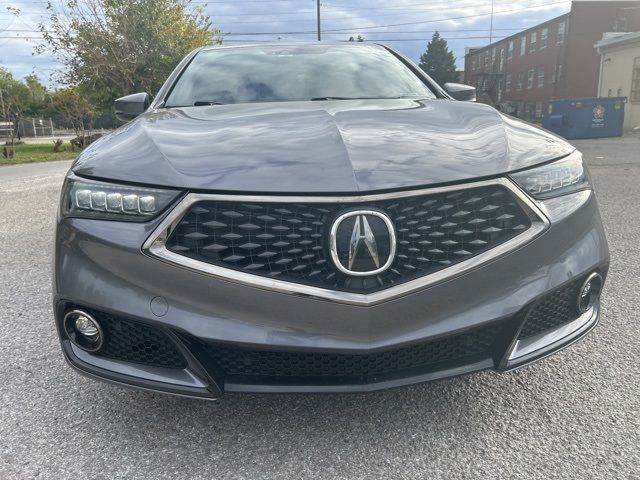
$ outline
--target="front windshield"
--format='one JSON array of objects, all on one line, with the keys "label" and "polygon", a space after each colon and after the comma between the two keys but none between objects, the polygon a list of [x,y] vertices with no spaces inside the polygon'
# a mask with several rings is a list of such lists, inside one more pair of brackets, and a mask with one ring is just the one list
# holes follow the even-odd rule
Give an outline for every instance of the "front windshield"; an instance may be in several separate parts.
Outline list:
[{"label": "front windshield", "polygon": [[391,53],[382,47],[374,45],[284,45],[210,49],[199,52],[179,78],[165,103],[166,107],[259,102],[273,102],[365,98],[435,98],[434,94],[407,66]]}]

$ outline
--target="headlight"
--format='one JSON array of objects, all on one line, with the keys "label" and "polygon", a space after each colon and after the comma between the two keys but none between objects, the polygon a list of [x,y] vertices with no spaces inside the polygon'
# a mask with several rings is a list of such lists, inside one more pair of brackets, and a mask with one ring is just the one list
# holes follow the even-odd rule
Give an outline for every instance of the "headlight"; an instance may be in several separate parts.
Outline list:
[{"label": "headlight", "polygon": [[590,187],[588,175],[584,167],[581,152],[575,151],[574,153],[561,160],[537,167],[511,174],[510,176],[519,186],[536,199],[543,199],[566,194],[585,189]]},{"label": "headlight", "polygon": [[66,180],[63,189],[61,201],[61,212],[64,217],[79,217],[128,221],[147,221],[163,211],[180,193],[180,191],[122,185],[84,179],[71,175]]}]

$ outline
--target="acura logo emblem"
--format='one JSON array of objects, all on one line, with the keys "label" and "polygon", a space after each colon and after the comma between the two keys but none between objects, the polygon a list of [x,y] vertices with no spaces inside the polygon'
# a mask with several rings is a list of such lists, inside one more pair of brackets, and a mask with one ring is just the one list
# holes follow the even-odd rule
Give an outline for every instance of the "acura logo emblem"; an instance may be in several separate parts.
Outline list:
[{"label": "acura logo emblem", "polygon": [[330,234],[330,251],[333,262],[340,271],[352,276],[369,276],[378,274],[389,268],[394,259],[396,248],[396,240],[394,227],[389,217],[380,211],[370,210],[358,210],[345,213],[336,218],[332,226]]}]

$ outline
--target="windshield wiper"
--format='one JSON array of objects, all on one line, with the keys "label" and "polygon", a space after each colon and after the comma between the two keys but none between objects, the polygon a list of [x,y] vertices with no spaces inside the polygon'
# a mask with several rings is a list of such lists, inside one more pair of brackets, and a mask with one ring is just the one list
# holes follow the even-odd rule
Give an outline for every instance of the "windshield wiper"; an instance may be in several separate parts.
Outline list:
[{"label": "windshield wiper", "polygon": [[198,106],[217,105],[224,105],[226,104],[222,102],[212,101],[197,101],[195,102],[194,102],[193,106]]},{"label": "windshield wiper", "polygon": [[309,100],[314,101],[337,100],[362,100],[366,99],[385,100],[390,99],[388,100],[395,99],[409,99],[420,98],[419,96],[413,95],[401,95],[403,96],[391,97],[348,97],[332,96],[318,97],[314,97]]},{"label": "windshield wiper", "polygon": [[368,99],[372,99],[376,97],[351,97],[329,96],[325,96],[323,97],[314,97],[309,100],[313,101],[317,101],[334,100],[351,100]]}]

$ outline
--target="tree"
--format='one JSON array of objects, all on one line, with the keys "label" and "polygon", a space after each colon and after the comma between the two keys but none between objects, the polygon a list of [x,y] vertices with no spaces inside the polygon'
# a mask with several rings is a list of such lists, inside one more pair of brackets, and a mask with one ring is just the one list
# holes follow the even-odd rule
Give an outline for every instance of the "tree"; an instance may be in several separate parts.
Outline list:
[{"label": "tree", "polygon": [[449,50],[446,40],[436,31],[433,35],[431,40],[427,45],[426,52],[421,55],[419,66],[424,71],[440,85],[449,82],[458,82],[458,76],[455,65],[456,59],[451,50]]},{"label": "tree", "polygon": [[70,126],[75,130],[79,145],[83,146],[87,143],[86,138],[90,136],[93,117],[95,113],[93,106],[82,93],[79,87],[69,87],[53,92],[48,107],[51,113],[59,117],[61,123],[66,126]]},{"label": "tree", "polygon": [[20,120],[24,115],[29,105],[31,97],[29,89],[26,85],[21,82],[14,79],[11,73],[0,66],[0,105],[2,120],[13,123],[13,128],[8,128],[7,133],[8,138],[7,145],[3,150],[4,157],[10,157],[15,155],[15,138],[18,132],[18,128]]},{"label": "tree", "polygon": [[352,35],[348,40],[350,42],[364,42],[365,40],[365,38],[359,34],[355,39]]},{"label": "tree", "polygon": [[46,86],[43,85],[38,78],[35,73],[26,76],[24,82],[29,90],[30,94],[30,100],[26,110],[26,114],[33,116],[42,114],[42,113],[48,102],[50,97],[50,94]]},{"label": "tree", "polygon": [[155,93],[175,66],[189,51],[201,46],[220,43],[219,30],[212,28],[210,19],[205,13],[203,5],[192,7],[190,0],[56,0],[51,0],[47,6],[49,18],[38,27],[44,39],[36,48],[36,53],[51,52],[67,67],[55,80],[61,84],[79,86],[91,95],[92,100],[99,106],[110,109],[114,98],[139,91]]}]

